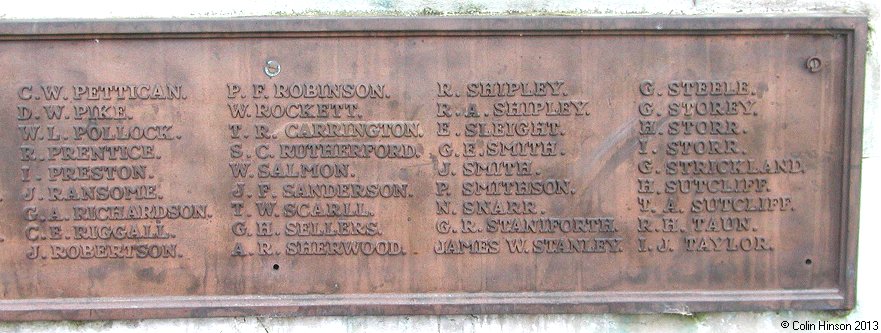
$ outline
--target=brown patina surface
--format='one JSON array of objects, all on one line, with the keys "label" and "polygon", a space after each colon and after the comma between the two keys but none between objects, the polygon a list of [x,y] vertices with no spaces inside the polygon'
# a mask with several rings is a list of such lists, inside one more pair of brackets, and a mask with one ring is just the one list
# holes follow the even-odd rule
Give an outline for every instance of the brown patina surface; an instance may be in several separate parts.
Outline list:
[{"label": "brown patina surface", "polygon": [[0,25],[0,99],[4,106],[0,137],[0,211],[6,220],[0,226],[0,318],[11,320],[229,316],[240,315],[651,312],[853,308],[854,296],[866,22],[859,17],[642,18],[430,18],[252,19],[168,21],[6,22]]}]

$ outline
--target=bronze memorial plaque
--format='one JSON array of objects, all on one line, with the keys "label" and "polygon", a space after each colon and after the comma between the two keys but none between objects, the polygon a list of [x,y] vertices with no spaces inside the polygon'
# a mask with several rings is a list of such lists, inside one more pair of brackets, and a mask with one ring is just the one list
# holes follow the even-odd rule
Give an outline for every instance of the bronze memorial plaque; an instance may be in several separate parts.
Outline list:
[{"label": "bronze memorial plaque", "polygon": [[0,238],[0,318],[7,320],[287,315],[737,311],[784,309],[848,309],[854,306],[866,24],[863,17],[393,18],[70,21],[3,22],[0,26],[0,100],[3,104],[0,160]]}]

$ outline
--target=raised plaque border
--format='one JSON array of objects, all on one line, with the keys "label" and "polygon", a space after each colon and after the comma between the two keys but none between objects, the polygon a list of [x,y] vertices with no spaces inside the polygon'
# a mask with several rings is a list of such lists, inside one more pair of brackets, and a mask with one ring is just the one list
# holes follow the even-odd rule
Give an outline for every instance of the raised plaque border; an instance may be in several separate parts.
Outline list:
[{"label": "raised plaque border", "polygon": [[634,292],[543,292],[497,293],[272,295],[75,298],[0,300],[0,320],[71,320],[240,316],[345,315],[537,313],[688,313],[714,311],[811,310],[831,310],[852,309],[856,301],[856,268],[862,146],[864,85],[867,36],[867,17],[846,15],[773,16],[702,16],[698,17],[644,16],[618,17],[440,17],[420,18],[388,17],[358,18],[287,18],[283,17],[169,20],[146,19],[81,21],[61,20],[0,21],[0,41],[122,39],[281,38],[432,36],[539,36],[543,35],[610,36],[643,35],[818,35],[843,34],[847,40],[846,59],[845,125],[843,143],[842,188],[841,243],[839,258],[840,289]]}]

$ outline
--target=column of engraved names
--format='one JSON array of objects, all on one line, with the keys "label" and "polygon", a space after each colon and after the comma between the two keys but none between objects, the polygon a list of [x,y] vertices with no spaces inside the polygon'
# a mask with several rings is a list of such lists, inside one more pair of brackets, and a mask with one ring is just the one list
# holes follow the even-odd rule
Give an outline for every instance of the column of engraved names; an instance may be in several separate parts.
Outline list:
[{"label": "column of engraved names", "polygon": [[23,237],[32,244],[25,257],[38,260],[73,259],[131,259],[178,258],[186,255],[178,246],[175,229],[183,223],[198,223],[211,217],[208,204],[188,201],[169,202],[163,198],[163,193],[177,190],[159,183],[158,178],[164,175],[158,167],[163,156],[167,157],[172,143],[181,139],[185,131],[171,121],[145,121],[143,105],[154,104],[161,113],[164,106],[187,99],[185,86],[172,83],[150,83],[146,84],[30,84],[17,87],[16,121],[20,144],[20,161]]},{"label": "column of engraved names", "polygon": [[762,104],[754,83],[746,80],[673,80],[658,84],[651,80],[644,80],[637,88],[642,99],[638,107],[639,119],[638,177],[636,181],[639,216],[637,220],[638,252],[765,252],[774,250],[773,240],[763,233],[770,223],[794,209],[791,195],[775,191],[774,180],[791,175],[801,175],[806,171],[800,159],[787,156],[768,156],[762,151],[750,151],[745,143],[750,135],[761,135],[750,130],[750,125],[762,120]]},{"label": "column of engraved names", "polygon": [[348,256],[403,256],[406,252],[400,241],[383,237],[385,228],[400,222],[392,211],[384,211],[382,203],[388,200],[401,201],[413,196],[406,181],[373,181],[368,162],[398,163],[421,157],[421,151],[413,141],[424,135],[419,122],[373,119],[384,113],[374,109],[378,103],[392,98],[388,87],[382,83],[336,83],[302,82],[266,83],[226,83],[228,113],[231,120],[227,127],[230,139],[228,167],[235,185],[230,191],[231,232],[237,238],[230,251],[232,257],[323,255]]},{"label": "column of engraved names", "polygon": [[[488,80],[462,83],[437,82],[436,133],[441,139],[437,151],[438,157],[435,167],[438,178],[435,185],[436,230],[441,236],[433,246],[436,254],[582,254],[622,252],[622,241],[613,217],[597,212],[581,211],[577,203],[578,182],[570,178],[564,168],[550,168],[553,172],[545,170],[550,165],[565,165],[566,155],[570,150],[580,151],[578,144],[566,142],[567,132],[583,130],[592,112],[587,99],[569,96],[569,88],[564,80],[507,81]],[[553,202],[567,202],[565,212],[555,211]]]}]

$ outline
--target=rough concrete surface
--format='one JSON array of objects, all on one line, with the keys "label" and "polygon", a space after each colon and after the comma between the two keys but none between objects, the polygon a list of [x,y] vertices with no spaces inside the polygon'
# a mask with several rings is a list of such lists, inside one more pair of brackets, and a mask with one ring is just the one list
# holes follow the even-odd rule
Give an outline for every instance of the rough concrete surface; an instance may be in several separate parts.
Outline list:
[{"label": "rough concrete surface", "polygon": [[881,320],[881,270],[875,260],[881,249],[881,243],[874,238],[881,237],[881,200],[881,133],[878,128],[881,117],[881,58],[875,46],[879,45],[879,4],[877,0],[810,1],[800,0],[667,0],[651,1],[629,0],[570,1],[558,0],[463,0],[451,1],[429,0],[318,0],[289,1],[279,0],[204,0],[186,1],[174,0],[128,1],[104,0],[91,1],[33,0],[26,1],[4,0],[0,5],[0,19],[137,18],[271,16],[474,15],[778,15],[841,13],[868,15],[870,20],[869,50],[866,69],[862,187],[856,309],[848,313],[830,312],[760,312],[639,315],[588,314],[582,315],[499,315],[255,318],[257,317],[121,321],[0,323],[0,332],[282,332],[500,332],[536,331],[547,332],[614,332],[625,331],[718,332],[793,331],[781,328],[781,322],[826,320],[837,323],[851,323],[857,320]]}]

